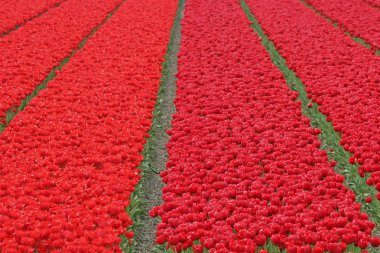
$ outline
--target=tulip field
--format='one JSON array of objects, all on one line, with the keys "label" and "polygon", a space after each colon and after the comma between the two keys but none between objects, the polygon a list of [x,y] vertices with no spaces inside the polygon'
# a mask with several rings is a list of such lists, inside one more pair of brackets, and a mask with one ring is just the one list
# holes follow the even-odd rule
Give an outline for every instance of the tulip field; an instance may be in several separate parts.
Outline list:
[{"label": "tulip field", "polygon": [[0,253],[112,252],[229,253],[380,253],[380,79],[380,0],[222,0],[107,0],[0,0]]}]

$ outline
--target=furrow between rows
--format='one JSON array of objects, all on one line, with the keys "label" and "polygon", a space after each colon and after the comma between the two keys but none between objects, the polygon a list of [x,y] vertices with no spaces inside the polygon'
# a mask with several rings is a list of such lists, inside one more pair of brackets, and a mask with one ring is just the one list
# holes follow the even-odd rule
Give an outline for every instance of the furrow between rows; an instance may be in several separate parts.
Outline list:
[{"label": "furrow between rows", "polygon": [[181,37],[181,27],[180,23],[182,19],[184,10],[185,0],[180,0],[178,4],[177,11],[173,26],[171,30],[171,34],[163,65],[161,80],[154,111],[152,124],[147,141],[144,147],[143,154],[143,160],[140,165],[141,173],[141,178],[134,191],[131,195],[131,203],[128,208],[128,212],[133,222],[131,229],[134,233],[133,243],[125,248],[123,252],[129,252],[150,253],[155,251],[156,226],[159,222],[158,218],[152,219],[149,215],[149,211],[155,206],[162,204],[162,189],[164,185],[158,173],[165,170],[168,157],[166,146],[170,136],[165,132],[171,128],[172,115],[175,111],[175,107],[173,103],[175,96],[176,87],[177,59]]}]

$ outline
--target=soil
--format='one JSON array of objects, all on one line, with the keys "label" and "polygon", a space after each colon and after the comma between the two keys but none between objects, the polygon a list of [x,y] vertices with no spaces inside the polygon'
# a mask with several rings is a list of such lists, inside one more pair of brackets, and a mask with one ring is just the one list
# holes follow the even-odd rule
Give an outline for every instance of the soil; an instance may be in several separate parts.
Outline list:
[{"label": "soil", "polygon": [[[179,1],[177,13],[174,22],[171,33],[171,39],[166,58],[168,65],[166,77],[160,85],[160,90],[157,101],[159,101],[156,106],[155,110],[158,114],[153,123],[154,133],[150,138],[150,148],[148,153],[150,166],[158,172],[162,171],[166,169],[166,163],[168,159],[168,155],[165,144],[169,141],[169,137],[165,131],[171,129],[172,116],[175,112],[175,105],[172,103],[176,95],[176,83],[177,63],[178,61],[177,56],[180,47],[181,33],[181,27],[180,22],[183,16],[185,1]],[[159,174],[151,170],[145,171],[141,182],[144,195],[140,197],[144,205],[144,212],[140,218],[141,226],[136,227],[135,234],[136,246],[135,251],[139,253],[149,253],[154,252],[156,233],[156,225],[160,222],[159,218],[151,218],[148,213],[154,206],[162,205],[162,189],[164,185]]]}]

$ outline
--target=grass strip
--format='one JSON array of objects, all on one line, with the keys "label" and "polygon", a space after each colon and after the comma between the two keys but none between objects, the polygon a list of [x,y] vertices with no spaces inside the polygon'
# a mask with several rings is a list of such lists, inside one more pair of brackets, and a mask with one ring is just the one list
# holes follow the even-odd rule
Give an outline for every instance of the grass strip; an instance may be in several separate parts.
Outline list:
[{"label": "grass strip", "polygon": [[13,119],[19,112],[24,110],[31,100],[38,95],[39,91],[43,90],[43,89],[47,88],[47,83],[52,80],[56,77],[56,70],[62,70],[63,66],[67,64],[77,51],[79,51],[85,44],[88,39],[95,34],[95,33],[101,26],[105,24],[108,19],[113,15],[126,0],[122,0],[113,10],[109,12],[107,16],[102,20],[102,22],[92,29],[90,33],[86,36],[84,38],[72,52],[67,56],[60,61],[59,65],[52,68],[52,69],[42,82],[28,95],[22,100],[19,106],[9,109],[6,113],[6,120],[5,118],[6,124],[0,124],[0,134],[3,132]]},{"label": "grass strip", "polygon": [[18,24],[12,28],[7,31],[0,34],[0,37],[4,36],[8,36],[11,33],[17,30],[21,27],[25,25],[27,23],[33,20],[34,19],[39,17],[46,13],[50,10],[54,8],[56,8],[60,6],[63,2],[67,1],[68,0],[64,0],[62,1],[57,3],[53,5],[39,13],[36,13],[38,14],[32,16],[21,24]]},{"label": "grass strip", "polygon": [[[147,203],[150,198],[158,198],[148,202],[156,202],[156,205],[161,203],[162,190],[163,184],[159,172],[165,169],[167,158],[166,142],[170,139],[166,132],[171,126],[172,115],[175,111],[175,106],[173,102],[175,95],[175,88],[177,68],[177,55],[179,51],[180,38],[181,34],[181,27],[180,23],[183,17],[185,0],[179,0],[176,13],[170,34],[170,38],[162,67],[162,74],[153,115],[153,119],[151,128],[149,132],[149,136],[142,152],[143,160],[138,168],[141,170],[141,178],[130,198],[131,202],[126,211],[133,221],[133,225],[126,230],[134,233],[134,237],[130,242],[123,234],[120,246],[124,253],[143,252],[151,252],[155,246],[154,242],[156,226],[159,222],[158,218],[154,219],[149,216],[149,210],[153,207],[151,203]],[[155,194],[148,194],[149,191]]]},{"label": "grass strip", "polygon": [[[283,74],[286,80],[286,83],[290,89],[299,92],[298,100],[302,102],[302,114],[310,119],[312,127],[320,129],[321,133],[318,137],[322,144],[321,149],[326,151],[330,160],[334,160],[339,163],[335,168],[335,172],[342,174],[345,178],[345,185],[356,194],[356,201],[362,205],[362,211],[367,213],[371,219],[377,226],[374,231],[374,235],[379,235],[380,215],[380,202],[376,198],[376,190],[366,184],[368,176],[363,178],[358,175],[358,164],[351,165],[347,160],[353,155],[344,149],[339,143],[341,137],[339,133],[335,131],[331,123],[326,120],[326,116],[318,110],[318,105],[312,102],[307,96],[305,86],[292,70],[288,67],[285,60],[276,49],[273,43],[263,31],[259,23],[244,0],[240,0],[241,6],[250,22],[253,29],[261,39],[261,42],[267,50],[270,55],[272,61]],[[373,203],[366,203],[364,199],[370,195],[373,199]],[[308,104],[312,104],[312,108],[308,108]],[[350,248],[351,251],[356,252],[355,249]],[[377,249],[372,249],[374,253]]]},{"label": "grass strip", "polygon": [[303,0],[299,0],[303,5],[312,10],[318,15],[329,22],[333,24],[334,27],[339,29],[345,33],[347,35],[353,40],[357,43],[370,50],[374,53],[374,55],[380,56],[380,50],[377,48],[366,42],[365,41],[365,40],[359,37],[357,37],[353,35],[348,31],[342,27],[339,23],[335,22],[330,18],[325,15],[321,12],[319,11],[313,6],[309,4]]}]

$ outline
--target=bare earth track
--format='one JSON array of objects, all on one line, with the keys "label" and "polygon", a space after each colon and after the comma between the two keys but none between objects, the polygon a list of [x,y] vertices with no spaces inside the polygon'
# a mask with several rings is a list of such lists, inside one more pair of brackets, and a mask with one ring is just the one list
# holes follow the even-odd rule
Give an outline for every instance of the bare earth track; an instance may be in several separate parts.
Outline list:
[{"label": "bare earth track", "polygon": [[136,245],[135,252],[144,253],[149,253],[154,252],[156,234],[156,227],[159,222],[157,218],[153,219],[148,215],[149,210],[154,207],[162,204],[162,189],[164,185],[160,176],[158,173],[166,169],[166,164],[168,156],[166,147],[169,137],[165,131],[171,129],[172,116],[175,111],[175,107],[173,103],[176,93],[177,55],[180,49],[181,33],[181,22],[184,12],[185,0],[179,0],[177,12],[171,32],[171,36],[164,62],[163,73],[154,112],[154,117],[150,133],[150,137],[144,151],[144,161],[150,169],[143,171],[144,175],[140,181],[143,195],[140,198],[143,204],[143,212],[139,218],[140,225],[135,230],[135,235]]}]

